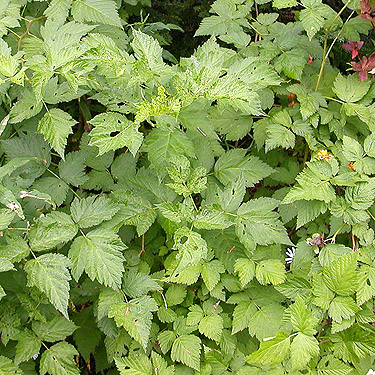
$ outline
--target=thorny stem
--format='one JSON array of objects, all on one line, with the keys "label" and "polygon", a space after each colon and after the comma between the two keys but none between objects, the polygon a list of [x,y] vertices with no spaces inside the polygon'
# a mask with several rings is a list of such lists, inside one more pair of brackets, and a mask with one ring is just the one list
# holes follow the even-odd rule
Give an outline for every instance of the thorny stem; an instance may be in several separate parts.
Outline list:
[{"label": "thorny stem", "polygon": [[[319,91],[318,90],[323,73],[326,61],[328,57],[328,55],[332,48],[338,37],[341,33],[343,28],[342,28],[337,36],[334,40],[329,49],[330,50],[327,49],[328,45],[328,39],[329,33],[332,27],[343,12],[349,5],[352,1],[353,0],[348,0],[338,13],[336,15],[328,27],[326,28],[325,33],[323,50],[323,54],[322,61],[315,88],[315,91]],[[352,13],[345,22],[344,25],[349,20],[353,13],[352,11]]]}]

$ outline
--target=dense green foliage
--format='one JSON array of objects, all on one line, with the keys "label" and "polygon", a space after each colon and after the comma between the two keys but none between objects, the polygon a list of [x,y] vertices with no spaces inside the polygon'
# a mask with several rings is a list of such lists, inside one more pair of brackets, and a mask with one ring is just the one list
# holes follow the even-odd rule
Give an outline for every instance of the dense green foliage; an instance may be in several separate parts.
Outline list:
[{"label": "dense green foliage", "polygon": [[[375,22],[375,5],[365,0],[350,0],[337,9],[317,0],[216,0],[195,33],[204,42],[186,58],[187,41],[180,54],[173,35],[184,32],[178,25],[157,21],[150,0],[0,0],[0,176],[0,374],[78,375],[83,374],[158,375],[220,374],[257,375],[263,374],[370,375],[375,355],[375,245],[373,228],[375,221],[375,80],[375,56],[371,39]],[[207,13],[207,4],[193,8],[196,16]]]}]

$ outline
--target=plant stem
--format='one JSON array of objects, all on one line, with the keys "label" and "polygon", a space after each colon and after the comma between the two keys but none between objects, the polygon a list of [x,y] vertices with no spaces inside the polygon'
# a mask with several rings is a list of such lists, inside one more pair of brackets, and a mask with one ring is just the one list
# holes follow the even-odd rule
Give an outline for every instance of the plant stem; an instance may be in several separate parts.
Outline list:
[{"label": "plant stem", "polygon": [[[330,24],[325,31],[325,36],[324,40],[323,53],[322,61],[315,88],[315,91],[317,91],[319,87],[320,83],[323,73],[326,61],[328,57],[328,55],[341,32],[342,32],[342,28],[337,36],[334,40],[329,49],[330,50],[327,49],[328,45],[328,39],[329,33],[332,27],[337,20],[353,0],[348,0],[347,2],[336,15]],[[349,20],[354,11],[353,11],[351,15],[348,18],[345,23]]]},{"label": "plant stem", "polygon": [[26,29],[24,33],[20,36],[19,37],[17,45],[17,50],[20,51],[21,47],[21,43],[23,38],[28,35],[31,27],[33,23],[42,19],[46,17],[45,16],[41,16],[31,20],[27,21],[28,23],[26,27]]}]

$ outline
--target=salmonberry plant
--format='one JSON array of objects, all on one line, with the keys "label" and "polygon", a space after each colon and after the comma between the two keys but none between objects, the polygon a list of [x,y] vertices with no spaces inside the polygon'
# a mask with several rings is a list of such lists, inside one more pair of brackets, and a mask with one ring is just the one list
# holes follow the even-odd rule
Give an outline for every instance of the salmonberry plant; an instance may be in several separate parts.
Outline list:
[{"label": "salmonberry plant", "polygon": [[195,33],[203,41],[190,57],[175,56],[167,50],[173,34],[184,32],[176,25],[149,21],[153,5],[147,0],[0,0],[0,374],[50,375],[109,374],[132,375],[256,375],[261,374],[364,375],[373,373],[375,353],[375,240],[375,91],[374,2],[351,0],[334,9],[321,0],[216,0]]}]

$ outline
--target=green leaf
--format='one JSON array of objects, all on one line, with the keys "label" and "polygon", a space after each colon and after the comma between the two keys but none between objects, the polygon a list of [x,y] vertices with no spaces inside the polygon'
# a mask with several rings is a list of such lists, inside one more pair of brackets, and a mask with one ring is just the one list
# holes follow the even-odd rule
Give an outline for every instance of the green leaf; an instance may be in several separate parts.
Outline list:
[{"label": "green leaf", "polygon": [[233,224],[228,218],[223,211],[216,210],[211,207],[203,208],[195,218],[193,224],[195,228],[200,229],[205,229],[209,230],[214,229],[225,229]]},{"label": "green leaf", "polygon": [[208,315],[210,316],[205,316],[199,323],[198,328],[200,333],[211,339],[215,341],[219,341],[220,340],[223,328],[223,319],[218,315]]},{"label": "green leaf", "polygon": [[111,0],[74,0],[71,11],[73,16],[76,21],[81,22],[86,21],[96,23],[100,23],[120,27],[123,25],[116,9],[116,3]]},{"label": "green leaf", "polygon": [[193,231],[186,227],[182,227],[177,230],[174,235],[174,243],[173,248],[179,251],[178,252],[176,257],[177,265],[174,271],[176,274],[180,272],[186,268],[192,266],[197,265],[201,260],[206,258],[208,251],[207,244],[205,240],[203,239],[199,233]]},{"label": "green leaf", "polygon": [[[211,107],[209,111],[210,118],[213,123],[215,128],[220,134],[224,134],[227,140],[234,141],[241,139],[247,135],[250,131],[253,124],[252,117],[238,112],[231,108],[229,108],[223,111],[219,111],[217,107]],[[270,77],[265,77],[266,79]]]},{"label": "green leaf", "polygon": [[320,274],[315,274],[313,278],[313,287],[312,291],[315,297],[313,299],[313,303],[316,305],[321,307],[326,310],[329,308],[330,303],[334,297],[335,295],[327,286],[324,281],[323,276],[319,273]]},{"label": "green leaf", "polygon": [[242,288],[246,285],[254,278],[255,274],[255,264],[252,260],[245,258],[240,258],[238,259],[237,259],[234,265],[234,271],[239,274],[238,275]]},{"label": "green leaf", "polygon": [[74,341],[78,350],[80,354],[83,358],[89,358],[91,354],[93,354],[98,346],[102,338],[102,335],[96,324],[96,320],[93,314],[94,308],[92,307],[87,307],[79,313],[74,316],[73,318],[75,322],[79,327],[74,331],[73,336]]},{"label": "green leaf", "polygon": [[[0,168],[0,180],[4,178],[5,176],[10,175],[13,171],[22,166],[28,163],[31,159],[27,157],[18,157],[20,158],[16,158],[12,159]],[[1,134],[1,128],[0,130],[0,136]]]},{"label": "green leaf", "polygon": [[273,7],[280,9],[283,8],[288,8],[293,7],[298,5],[297,0],[273,0]]},{"label": "green leaf", "polygon": [[219,204],[223,211],[231,213],[235,212],[241,204],[243,200],[245,193],[245,183],[244,178],[240,177],[240,178],[228,185],[222,190],[218,189],[215,198],[215,203],[217,202]]},{"label": "green leaf", "polygon": [[71,278],[67,267],[71,266],[68,258],[61,254],[51,254],[42,255],[35,259],[30,260],[26,262],[24,269],[27,275],[28,285],[29,287],[35,286],[46,295],[54,307],[64,315],[68,319],[67,307],[69,296],[69,281]]},{"label": "green leaf", "polygon": [[[321,3],[316,6],[317,2],[311,2],[313,6],[307,6],[305,9],[301,10],[299,17],[303,27],[308,35],[310,42],[315,35],[322,27],[324,23],[325,19],[324,14],[324,7]],[[304,3],[309,3],[305,1]],[[323,8],[323,13],[322,10],[322,6]],[[305,4],[302,5],[306,6]]]},{"label": "green leaf", "polygon": [[100,290],[97,309],[97,317],[99,321],[103,318],[108,317],[108,312],[111,306],[117,303],[122,303],[124,298],[122,293],[120,292],[107,287],[102,287]]},{"label": "green leaf", "polygon": [[286,273],[285,266],[280,260],[276,259],[267,259],[262,261],[257,265],[256,270],[256,277],[259,283],[263,285],[270,284],[276,285],[280,284],[284,282],[286,278]]},{"label": "green leaf", "polygon": [[348,296],[352,294],[356,291],[358,284],[358,279],[356,270],[357,268],[357,254],[353,252],[352,253],[344,255],[332,262],[331,266],[323,267],[323,274],[324,280],[326,284],[330,289],[336,293],[341,296]]},{"label": "green leaf", "polygon": [[78,229],[76,225],[66,213],[56,211],[48,214],[43,217],[40,217],[35,225],[31,227],[28,237],[30,246],[33,251],[44,251],[53,248],[62,243],[70,241],[76,234]]},{"label": "green leaf", "polygon": [[167,361],[162,358],[162,356],[153,351],[151,353],[151,358],[154,370],[155,373],[155,371],[159,371],[161,375],[175,375],[175,369],[173,365],[172,366],[168,366]]},{"label": "green leaf", "polygon": [[163,354],[166,354],[170,349],[176,338],[176,334],[172,331],[168,331],[168,330],[159,333],[157,338],[161,348]]},{"label": "green leaf", "polygon": [[279,202],[270,198],[261,198],[257,199],[253,199],[241,205],[237,212],[236,233],[241,242],[252,251],[254,249],[256,244],[267,245],[276,243],[291,244],[286,231],[279,218],[279,214],[273,211],[278,206]]},{"label": "green leaf", "polygon": [[238,148],[228,151],[219,158],[214,167],[216,177],[225,185],[227,185],[238,179],[242,175],[245,181],[246,188],[254,185],[264,178],[270,175],[274,170],[255,156],[246,156],[246,150]]},{"label": "green leaf", "polygon": [[295,48],[288,51],[283,52],[275,61],[275,68],[278,72],[282,72],[288,77],[296,80],[300,80],[302,76],[302,73],[306,65],[307,59],[306,53],[303,49]]},{"label": "green leaf", "polygon": [[285,359],[288,354],[290,347],[290,338],[283,333],[279,333],[276,337],[265,341],[262,341],[258,350],[254,352],[247,358],[247,362],[254,364],[277,364],[281,362]]},{"label": "green leaf", "polygon": [[299,228],[315,219],[321,214],[325,213],[327,209],[327,204],[323,201],[314,200],[308,201],[302,200],[296,202],[297,206],[297,228]]},{"label": "green leaf", "polygon": [[51,177],[47,176],[49,177],[44,177],[39,179],[33,184],[33,188],[50,196],[53,196],[53,201],[57,206],[61,206],[64,202],[67,196],[69,190],[69,186],[62,180],[55,177]]},{"label": "green leaf", "polygon": [[9,210],[17,214],[20,219],[24,220],[25,218],[22,208],[20,204],[17,200],[15,196],[12,192],[13,191],[9,190],[2,185],[0,185],[0,204],[2,204],[6,206]]},{"label": "green leaf", "polygon": [[315,328],[319,322],[318,318],[314,317],[311,311],[307,309],[305,303],[301,297],[297,296],[294,304],[290,306],[289,310],[290,312],[290,320],[292,325],[295,330],[304,334],[312,336],[317,332]]},{"label": "green leaf", "polygon": [[260,341],[275,337],[280,330],[280,327],[282,320],[284,312],[284,308],[280,304],[274,303],[270,303],[258,310],[254,315],[250,317],[248,325],[250,335],[256,336],[256,338]]},{"label": "green leaf", "polygon": [[18,60],[16,56],[12,56],[11,54],[11,50],[8,46],[6,42],[3,40],[1,40],[1,44],[0,63],[0,74],[1,74],[6,77],[12,77],[18,72],[19,68],[20,61]]},{"label": "green leaf", "polygon": [[124,327],[133,339],[140,343],[144,350],[146,351],[147,344],[149,343],[149,338],[151,326],[151,322],[153,317],[152,312],[157,311],[158,307],[154,299],[148,296],[142,296],[142,297],[134,299],[127,303],[118,303],[111,306],[108,313],[108,316],[115,319],[116,325]]},{"label": "green leaf", "polygon": [[375,133],[372,133],[368,136],[367,136],[364,142],[364,150],[367,155],[371,157],[375,157]]},{"label": "green leaf", "polygon": [[366,327],[355,324],[342,332],[331,335],[331,339],[333,343],[333,352],[336,357],[341,359],[347,362],[358,362],[360,358],[363,358],[367,356],[371,356],[375,349],[375,340],[373,335],[374,331],[371,327]]},{"label": "green leaf", "polygon": [[74,360],[74,356],[78,354],[77,350],[71,345],[66,342],[59,342],[44,351],[41,357],[40,366],[40,374],[43,375],[47,373],[54,375],[79,375],[80,372]]},{"label": "green leaf", "polygon": [[370,29],[371,31],[372,25],[370,20],[361,18],[359,14],[358,16],[352,18],[344,22],[341,35],[347,40],[351,40],[359,42],[361,39],[361,35],[359,34],[367,34]]},{"label": "green leaf", "polygon": [[375,269],[366,265],[362,265],[360,269],[358,274],[358,278],[359,282],[356,296],[358,305],[362,305],[365,302],[371,299],[375,294]]},{"label": "green leaf", "polygon": [[204,315],[204,311],[203,310],[200,306],[196,305],[193,305],[189,307],[190,312],[188,314],[186,320],[186,324],[189,325],[195,326],[199,324],[199,322],[203,319]]},{"label": "green leaf", "polygon": [[306,335],[300,331],[294,339],[290,347],[291,353],[291,360],[293,368],[297,370],[304,368],[311,359],[312,358],[318,356],[320,351],[318,342],[316,338],[312,336]]},{"label": "green leaf", "polygon": [[340,74],[338,74],[334,83],[333,90],[340,99],[348,103],[354,103],[358,101],[364,97],[368,91],[370,87],[371,82],[367,80],[363,82],[360,81],[357,74],[353,74],[345,77]]},{"label": "green leaf", "polygon": [[179,207],[175,204],[167,202],[162,202],[164,203],[156,204],[156,206],[160,211],[164,217],[171,221],[176,223],[180,223],[183,219],[183,215],[180,211]]},{"label": "green leaf", "polygon": [[373,204],[375,197],[375,180],[370,180],[366,182],[363,181],[359,183],[352,187],[348,187],[345,192],[345,201],[349,203],[351,207],[355,210],[365,210],[369,208]]},{"label": "green leaf", "polygon": [[171,353],[171,357],[172,361],[177,361],[182,363],[198,371],[200,366],[200,362],[201,342],[200,338],[194,335],[182,335],[177,337],[173,343]]},{"label": "green leaf", "polygon": [[137,356],[124,358],[115,358],[115,362],[118,369],[121,375],[150,375],[153,371],[153,367],[151,362],[147,356],[143,354]]},{"label": "green leaf", "polygon": [[[121,190],[117,190],[112,193],[112,197],[115,202],[121,207],[117,214],[121,218],[121,222],[125,225],[135,225],[139,236],[143,235],[150,227],[154,222],[157,216],[154,208],[149,201],[144,195],[135,195],[129,191]],[[152,185],[152,189],[155,189],[154,185]]]},{"label": "green leaf", "polygon": [[319,362],[317,366],[318,375],[347,375],[351,372],[352,368],[341,361],[337,359],[330,355],[323,357]]},{"label": "green leaf", "polygon": [[[291,203],[298,200],[316,200],[323,201],[327,203],[335,199],[336,195],[333,187],[329,184],[330,177],[318,172],[315,168],[316,165],[320,163],[319,161],[309,163],[309,167],[304,169],[296,178],[298,183],[292,188],[284,198],[283,203]],[[323,163],[328,163],[324,161],[320,161]],[[314,167],[314,169],[310,168]]]},{"label": "green leaf", "polygon": [[284,149],[294,148],[295,142],[295,135],[288,129],[284,126],[277,124],[269,124],[266,128],[267,137],[265,144],[265,152],[267,152],[278,147],[286,148]]},{"label": "green leaf", "polygon": [[51,146],[57,151],[60,156],[64,159],[64,150],[67,143],[68,135],[72,133],[72,128],[77,122],[67,113],[57,108],[53,108],[46,112],[46,113],[39,122],[37,132],[43,134],[45,140],[49,142]]},{"label": "green leaf", "polygon": [[72,0],[52,0],[47,8],[44,13],[47,17],[50,20],[57,25],[62,25],[65,21],[68,15],[72,2]]},{"label": "green leaf", "polygon": [[207,181],[206,172],[205,168],[200,166],[192,170],[191,171],[189,159],[182,155],[178,157],[173,157],[170,163],[171,166],[167,169],[169,176],[174,182],[166,185],[173,189],[177,194],[182,195],[186,197],[194,193],[199,193],[206,189]]},{"label": "green leaf", "polygon": [[42,110],[43,106],[42,102],[36,99],[35,95],[32,91],[26,90],[28,91],[23,91],[22,96],[12,107],[10,113],[10,118],[9,123],[18,123],[26,119],[28,119],[38,114]]},{"label": "green leaf", "polygon": [[201,266],[201,275],[204,282],[208,290],[211,291],[213,290],[220,280],[220,274],[224,273],[225,272],[225,268],[221,261],[215,259],[211,261],[203,263]]},{"label": "green leaf", "polygon": [[253,301],[241,301],[235,308],[233,314],[232,333],[236,333],[248,327],[252,318],[257,311],[256,305],[255,305]]},{"label": "green leaf", "polygon": [[45,142],[42,136],[38,134],[33,133],[28,135],[19,137],[15,137],[5,140],[0,141],[2,150],[5,152],[8,160],[21,157],[22,158],[28,158],[32,160],[24,166],[19,168],[18,171],[25,178],[36,178],[40,176],[45,172],[51,161],[50,147],[47,142]]},{"label": "green leaf", "polygon": [[105,112],[107,113],[102,113],[94,117],[90,122],[94,127],[90,134],[91,139],[90,144],[99,147],[99,156],[111,150],[116,150],[120,148],[127,147],[134,156],[142,144],[143,136],[138,130],[138,125],[126,118],[126,116],[112,112]]},{"label": "green leaf", "polygon": [[343,140],[343,154],[345,158],[349,161],[356,161],[362,159],[364,155],[364,151],[360,143],[354,139],[344,135]]},{"label": "green leaf", "polygon": [[86,236],[77,237],[74,241],[69,251],[69,257],[72,262],[72,274],[74,279],[78,281],[84,270],[92,280],[96,280],[103,285],[118,289],[121,287],[121,280],[124,269],[123,263],[125,259],[122,253],[126,246],[123,244],[118,235],[106,229],[99,228],[89,232]]},{"label": "green leaf", "polygon": [[341,323],[344,319],[348,319],[356,314],[361,309],[355,302],[351,297],[337,296],[332,300],[329,308],[328,313],[331,318],[336,322]]},{"label": "green leaf", "polygon": [[131,269],[123,275],[123,289],[126,294],[131,297],[139,297],[146,294],[151,291],[156,291],[161,289],[160,285],[149,276]]},{"label": "green leaf", "polygon": [[0,230],[3,230],[7,228],[14,218],[15,217],[15,213],[9,209],[3,208],[1,209],[0,210]]},{"label": "green leaf", "polygon": [[168,306],[173,306],[181,304],[184,300],[187,294],[187,290],[183,287],[178,285],[171,285],[168,289],[165,294],[165,298]]},{"label": "green leaf", "polygon": [[162,56],[163,51],[156,39],[151,36],[141,32],[134,29],[133,32],[134,38],[131,44],[134,52],[135,57],[140,61],[144,62],[150,70],[156,73],[160,72],[166,68],[166,64],[164,64]]},{"label": "green leaf", "polygon": [[53,319],[45,322],[41,321],[32,321],[32,328],[34,332],[41,340],[49,342],[54,342],[58,341],[63,340],[68,336],[72,335],[77,328],[75,324],[71,321],[64,318],[60,316],[55,316]]},{"label": "green leaf", "polygon": [[26,241],[20,237],[17,236],[13,237],[8,236],[6,246],[2,247],[1,256],[2,256],[8,259],[12,262],[18,262],[25,258],[29,255],[30,251],[29,247]]},{"label": "green leaf", "polygon": [[87,181],[88,177],[84,174],[85,162],[85,157],[83,153],[79,152],[71,152],[66,155],[65,160],[61,160],[58,167],[60,176],[66,183],[71,184],[75,186],[79,186],[83,184]]},{"label": "green leaf", "polygon": [[22,370],[17,366],[8,358],[4,356],[0,356],[0,374],[5,375],[22,375],[24,374]]},{"label": "green leaf", "polygon": [[16,352],[14,360],[16,365],[17,365],[32,358],[34,355],[38,355],[40,350],[41,344],[41,340],[33,333],[28,331],[24,331],[19,333],[15,338],[17,339]]},{"label": "green leaf", "polygon": [[108,198],[104,196],[92,196],[85,198],[81,199],[75,198],[71,205],[71,212],[73,220],[77,223],[79,227],[84,228],[95,226],[99,224],[103,221],[111,219],[115,215],[119,208],[113,201]]},{"label": "green leaf", "polygon": [[148,153],[148,158],[153,166],[157,169],[165,167],[169,161],[173,159],[173,157],[183,155],[189,157],[193,157],[195,154],[194,146],[190,138],[182,131],[175,129],[164,130],[155,128],[150,133],[145,140],[142,149]]},{"label": "green leaf", "polygon": [[333,261],[338,259],[343,255],[348,254],[352,252],[352,249],[341,244],[329,243],[331,244],[326,244],[320,252],[319,255],[319,261],[322,266],[331,266]]}]

